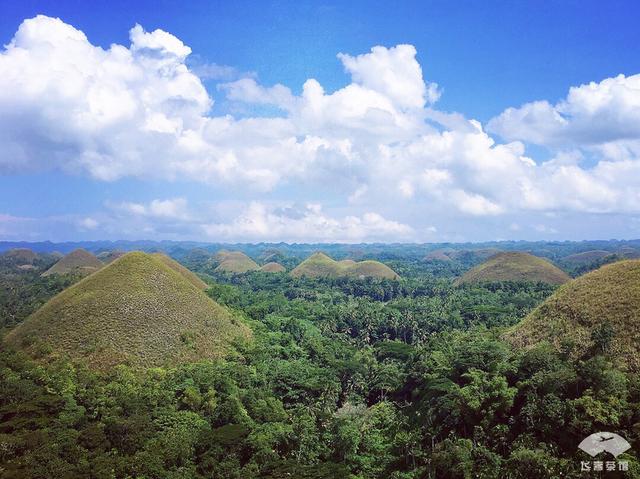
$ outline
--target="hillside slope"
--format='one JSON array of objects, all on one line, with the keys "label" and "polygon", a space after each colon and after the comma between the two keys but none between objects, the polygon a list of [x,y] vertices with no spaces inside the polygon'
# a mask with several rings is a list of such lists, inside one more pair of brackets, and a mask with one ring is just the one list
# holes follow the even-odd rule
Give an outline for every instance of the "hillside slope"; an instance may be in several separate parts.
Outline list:
[{"label": "hillside slope", "polygon": [[41,275],[46,276],[54,274],[66,274],[70,273],[86,275],[94,272],[101,268],[103,264],[98,258],[91,253],[81,248],[71,252],[62,258]]},{"label": "hillside slope", "polygon": [[618,358],[637,371],[640,367],[640,260],[626,260],[604,266],[561,286],[556,292],[518,324],[505,334],[505,338],[515,345],[521,347],[530,347],[542,341],[549,341],[559,349],[569,342],[574,344],[574,353],[578,355],[597,346],[598,337],[612,336],[606,349],[612,356]]},{"label": "hillside slope", "polygon": [[172,268],[160,257],[134,251],[125,255],[57,295],[8,334],[5,341],[32,354],[46,349],[54,354],[67,354],[72,357],[86,359],[92,366],[103,369],[119,363],[127,363],[137,366],[152,366],[219,357],[228,350],[229,342],[237,337],[249,337],[249,330],[236,319],[229,310],[214,302],[180,272]]},{"label": "hillside slope", "polygon": [[190,270],[184,266],[163,253],[154,253],[151,255],[162,261],[166,265],[175,271],[179,273],[192,284],[199,289],[203,290],[208,288],[208,286],[203,280]]},{"label": "hillside slope", "polygon": [[522,252],[503,252],[495,255],[466,273],[456,281],[457,285],[468,283],[476,283],[496,281],[521,281],[542,282],[552,284],[561,284],[571,279],[568,275],[547,260]]}]

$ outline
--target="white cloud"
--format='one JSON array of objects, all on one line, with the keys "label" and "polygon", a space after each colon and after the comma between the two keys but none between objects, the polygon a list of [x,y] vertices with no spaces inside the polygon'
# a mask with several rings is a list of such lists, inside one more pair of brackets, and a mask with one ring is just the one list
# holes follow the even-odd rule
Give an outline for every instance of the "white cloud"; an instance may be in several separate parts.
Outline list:
[{"label": "white cloud", "polygon": [[260,202],[251,202],[243,213],[228,223],[212,223],[202,226],[210,240],[216,241],[279,241],[283,239],[293,242],[315,242],[319,241],[352,242],[383,240],[387,241],[412,238],[413,231],[411,227],[385,218],[378,214],[369,212],[359,216],[350,215],[342,218],[331,217],[324,213],[321,206],[317,204],[311,204],[302,209],[290,208],[273,209]]},{"label": "white cloud", "polygon": [[640,74],[630,76],[620,75],[613,78],[607,78],[598,83],[594,82],[576,87],[571,87],[566,98],[554,105],[544,101],[528,103],[518,108],[510,108],[489,122],[488,129],[510,140],[517,139],[544,145],[572,145],[584,146],[604,144],[616,141],[640,140]]},{"label": "white cloud", "polygon": [[191,215],[188,210],[188,201],[184,198],[173,198],[171,199],[155,199],[146,204],[131,202],[124,202],[113,204],[106,204],[112,210],[126,213],[131,215],[148,217],[165,220],[181,220],[186,221],[191,219]]},{"label": "white cloud", "polygon": [[[229,67],[187,61],[191,49],[170,33],[159,30],[147,32],[137,24],[130,32],[130,46],[114,45],[106,49],[92,45],[82,32],[58,19],[41,16],[24,21],[0,57],[0,173],[55,169],[108,181],[131,177],[165,181],[202,182],[241,202],[257,200],[233,219],[200,218],[189,207],[188,198],[159,199],[145,203],[109,204],[111,212],[143,218],[148,228],[188,224],[225,237],[335,239],[347,241],[411,236],[413,231],[429,232],[431,226],[456,238],[442,223],[454,220],[563,211],[591,213],[639,213],[640,205],[640,75],[616,77],[570,89],[566,99],[554,105],[544,100],[508,110],[488,123],[488,128],[459,114],[436,111],[434,104],[441,93],[437,85],[425,80],[413,46],[373,47],[369,53],[337,55],[350,79],[346,85],[330,93],[316,79],[307,79],[298,95],[285,85],[261,85],[254,75],[243,75]],[[218,87],[232,105],[246,106],[247,116],[219,115],[200,78],[224,80]],[[290,217],[266,205],[267,192],[285,202],[322,202],[328,210],[306,207]],[[524,141],[552,147],[552,160],[537,163],[527,155]],[[509,143],[498,143],[489,132],[499,132]],[[104,228],[103,218],[91,215]]]},{"label": "white cloud", "polygon": [[93,218],[89,217],[86,217],[80,221],[79,225],[82,231],[83,230],[94,230],[98,228],[100,224],[98,221]]}]

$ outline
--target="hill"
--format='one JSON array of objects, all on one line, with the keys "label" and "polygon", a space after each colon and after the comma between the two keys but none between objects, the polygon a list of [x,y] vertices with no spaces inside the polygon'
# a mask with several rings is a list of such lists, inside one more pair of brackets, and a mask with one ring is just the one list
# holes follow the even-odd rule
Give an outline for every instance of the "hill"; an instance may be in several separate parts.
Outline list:
[{"label": "hill", "polygon": [[450,249],[438,249],[429,252],[423,259],[425,261],[435,261],[448,262],[452,261],[450,254],[454,251]]},{"label": "hill", "polygon": [[194,273],[179,263],[168,256],[162,253],[152,253],[152,256],[162,261],[166,265],[175,271],[179,273],[192,284],[199,289],[204,290],[208,288],[208,285],[199,277]]},{"label": "hill", "polygon": [[179,271],[167,265],[167,261],[160,257],[139,252],[127,254],[58,294],[8,334],[5,341],[18,348],[36,354],[47,351],[54,355],[63,354],[87,360],[90,365],[103,370],[121,362],[144,367],[219,357],[229,349],[229,342],[237,337],[249,337],[249,330],[235,319],[230,311],[216,303],[194,285]]},{"label": "hill", "polygon": [[562,284],[570,279],[568,275],[548,261],[524,252],[502,252],[493,256],[483,263],[470,270],[457,280],[455,284],[476,283],[495,281],[521,281],[542,282],[552,284]]},{"label": "hill", "polygon": [[41,275],[46,276],[53,274],[58,274],[77,273],[85,275],[90,274],[100,269],[103,265],[92,253],[80,248],[71,252],[58,261],[50,268]]},{"label": "hill", "polygon": [[114,250],[112,251],[105,251],[98,254],[95,256],[104,264],[108,264],[117,259],[127,253],[123,252],[125,251]]},{"label": "hill", "polygon": [[604,258],[613,254],[612,252],[601,250],[592,250],[570,255],[562,258],[562,262],[574,265],[588,264],[593,262]]},{"label": "hill", "polygon": [[273,273],[285,272],[287,270],[282,265],[276,262],[270,262],[260,267],[260,271],[266,272]]},{"label": "hill", "polygon": [[221,250],[214,256],[219,263],[215,270],[218,272],[239,273],[243,273],[260,269],[259,265],[253,260],[245,254],[239,251],[227,251]]},{"label": "hill", "polygon": [[399,279],[399,276],[389,267],[377,261],[370,260],[358,262],[351,260],[345,260],[338,262],[321,252],[317,252],[312,255],[301,263],[290,272],[291,276],[296,277],[304,276],[313,278],[316,277],[351,277],[363,278],[368,277],[394,279]]},{"label": "hill", "polygon": [[599,347],[605,349],[612,357],[620,359],[621,364],[627,364],[631,369],[640,370],[640,260],[626,260],[603,266],[562,286],[550,297],[517,325],[505,334],[505,338],[515,346],[527,348],[543,341],[548,341],[560,349],[568,343],[573,343],[573,354],[579,355]]},{"label": "hill", "polygon": [[626,247],[619,248],[615,253],[619,255],[626,259],[636,259],[640,258],[640,250],[637,249],[629,246],[624,246]]},{"label": "hill", "polygon": [[35,252],[30,249],[26,248],[15,248],[7,251],[3,254],[4,258],[8,259],[18,265],[31,265],[37,260],[38,256]]}]

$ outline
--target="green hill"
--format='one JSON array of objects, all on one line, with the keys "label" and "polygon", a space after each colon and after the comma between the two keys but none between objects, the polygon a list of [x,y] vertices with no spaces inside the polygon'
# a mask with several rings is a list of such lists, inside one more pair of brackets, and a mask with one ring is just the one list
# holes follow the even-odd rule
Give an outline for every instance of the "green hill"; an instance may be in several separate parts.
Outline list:
[{"label": "green hill", "polygon": [[299,277],[304,276],[313,278],[316,277],[350,277],[363,278],[368,277],[394,279],[399,279],[399,276],[390,268],[380,262],[367,260],[367,261],[356,262],[352,260],[345,260],[338,262],[321,252],[317,252],[312,255],[301,263],[289,273],[294,277]]},{"label": "green hill", "polygon": [[456,284],[475,283],[498,281],[521,281],[542,282],[552,284],[562,284],[570,279],[568,275],[548,261],[524,252],[503,252],[495,255],[466,273],[456,281]]},{"label": "green hill", "polygon": [[145,367],[219,357],[228,350],[229,342],[237,337],[249,337],[249,330],[236,319],[229,310],[217,304],[187,279],[180,269],[169,266],[167,260],[159,256],[134,252],[127,254],[58,294],[8,334],[5,340],[10,344],[31,353],[40,354],[44,351],[54,355],[63,354],[87,360],[92,366],[103,369],[122,363]]},{"label": "green hill", "polygon": [[560,287],[556,292],[518,324],[505,334],[505,338],[516,346],[527,348],[543,341],[550,341],[559,350],[568,343],[573,343],[573,354],[578,355],[602,346],[610,355],[635,370],[640,369],[640,260],[626,260],[603,266]]},{"label": "green hill", "polygon": [[54,274],[66,274],[70,273],[86,275],[94,272],[101,268],[104,265],[93,254],[83,249],[76,249],[62,258],[41,275],[46,276]]},{"label": "green hill", "polygon": [[260,267],[260,271],[266,272],[273,273],[285,272],[287,270],[282,265],[276,262],[270,262]]},{"label": "green hill", "polygon": [[245,254],[239,251],[227,251],[221,250],[214,256],[219,263],[215,270],[218,272],[239,273],[243,273],[260,269],[259,265],[253,260]]}]

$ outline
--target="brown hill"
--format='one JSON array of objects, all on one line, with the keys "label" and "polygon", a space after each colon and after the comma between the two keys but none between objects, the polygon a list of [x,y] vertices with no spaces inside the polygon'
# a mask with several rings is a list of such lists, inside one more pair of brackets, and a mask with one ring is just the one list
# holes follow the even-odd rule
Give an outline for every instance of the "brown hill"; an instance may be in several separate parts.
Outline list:
[{"label": "brown hill", "polygon": [[277,273],[284,272],[287,270],[282,265],[276,262],[270,262],[260,267],[260,271],[272,273]]},{"label": "brown hill", "polygon": [[75,274],[88,275],[100,269],[103,265],[93,254],[83,249],[76,249],[62,258],[41,275],[46,276],[54,274]]},{"label": "brown hill", "polygon": [[568,275],[548,261],[524,252],[502,252],[493,256],[483,263],[470,270],[457,280],[455,284],[476,283],[499,281],[521,281],[542,282],[552,284],[562,284],[570,279]]},{"label": "brown hill", "polygon": [[236,273],[243,273],[260,269],[258,264],[245,254],[239,251],[230,251],[221,250],[214,256],[219,263],[215,270],[219,272]]}]

